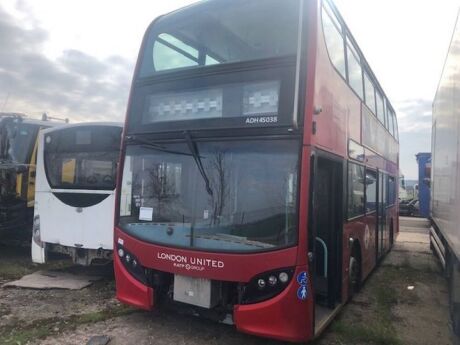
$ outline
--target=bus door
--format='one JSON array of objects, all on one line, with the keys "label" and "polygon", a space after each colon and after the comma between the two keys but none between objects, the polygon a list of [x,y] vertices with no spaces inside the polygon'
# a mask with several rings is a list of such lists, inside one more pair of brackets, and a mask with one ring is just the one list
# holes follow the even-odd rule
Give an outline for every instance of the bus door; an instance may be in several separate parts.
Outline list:
[{"label": "bus door", "polygon": [[377,214],[378,220],[378,226],[377,243],[377,247],[378,259],[381,259],[387,251],[386,244],[389,237],[389,230],[387,220],[387,183],[387,179],[385,174],[379,171],[378,204],[378,210]]},{"label": "bus door", "polygon": [[366,179],[365,177],[366,185],[365,195],[366,211],[366,224],[364,240],[364,248],[367,254],[369,252],[369,257],[374,263],[376,259],[378,251],[378,241],[377,241],[379,229],[378,216],[379,209],[378,208],[379,203],[378,200],[378,172],[370,168],[366,168]]},{"label": "bus door", "polygon": [[329,308],[334,308],[336,304],[340,299],[341,285],[341,244],[343,221],[343,163],[326,158],[318,157],[315,170],[313,186],[314,193],[313,208],[313,224],[314,235],[313,239],[314,263],[314,283],[316,303]]}]

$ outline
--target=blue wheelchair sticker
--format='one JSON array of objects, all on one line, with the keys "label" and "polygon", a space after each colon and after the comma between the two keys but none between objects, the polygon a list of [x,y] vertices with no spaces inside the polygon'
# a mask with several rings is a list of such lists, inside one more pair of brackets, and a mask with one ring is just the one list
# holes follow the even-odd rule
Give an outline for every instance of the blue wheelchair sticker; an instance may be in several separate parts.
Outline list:
[{"label": "blue wheelchair sticker", "polygon": [[307,285],[308,281],[308,279],[307,272],[303,271],[304,272],[299,273],[297,277],[297,282],[302,286],[303,286]]},{"label": "blue wheelchair sticker", "polygon": [[300,286],[297,291],[297,295],[298,299],[303,301],[307,299],[308,295],[308,287],[307,289],[308,281],[308,277],[307,272],[303,271],[297,275],[297,281]]},{"label": "blue wheelchair sticker", "polygon": [[303,301],[307,299],[308,295],[308,291],[306,286],[304,285],[302,286],[300,286],[297,292],[297,297],[301,300]]}]

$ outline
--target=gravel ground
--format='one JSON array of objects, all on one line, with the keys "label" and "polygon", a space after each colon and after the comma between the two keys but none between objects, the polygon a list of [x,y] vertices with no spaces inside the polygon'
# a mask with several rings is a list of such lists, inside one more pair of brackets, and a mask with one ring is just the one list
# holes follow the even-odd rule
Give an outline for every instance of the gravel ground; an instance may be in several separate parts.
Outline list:
[{"label": "gravel ground", "polygon": [[[106,271],[105,278],[88,288],[78,291],[65,291],[61,290],[39,291],[19,289],[0,289],[0,344],[63,345],[86,344],[92,336],[105,335],[111,338],[110,345],[133,344],[137,345],[216,344],[238,345],[243,344],[268,345],[281,343],[237,333],[234,327],[220,324],[190,316],[179,315],[172,312],[150,313],[137,311],[121,306],[114,298],[114,283],[112,274]],[[438,265],[429,251],[426,229],[402,228],[397,244],[378,270],[372,274],[361,291],[352,302],[348,304],[322,337],[316,341],[314,345],[365,345],[369,344],[448,345],[453,343],[449,327],[447,304],[447,288]],[[28,263],[28,249],[9,249],[0,245],[0,284],[21,275],[40,269]],[[68,268],[67,264],[57,261],[53,265]]]}]

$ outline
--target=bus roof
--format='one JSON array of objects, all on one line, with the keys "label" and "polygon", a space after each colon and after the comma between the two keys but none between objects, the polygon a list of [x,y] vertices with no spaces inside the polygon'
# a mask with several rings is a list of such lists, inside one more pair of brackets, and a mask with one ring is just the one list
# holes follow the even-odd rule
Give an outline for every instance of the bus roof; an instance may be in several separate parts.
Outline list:
[{"label": "bus roof", "polygon": [[101,126],[118,127],[123,128],[124,124],[121,122],[81,122],[83,123],[69,124],[65,124],[58,127],[50,128],[47,129],[42,132],[47,133],[49,133],[61,130],[64,130],[72,128],[85,127],[96,127]]},{"label": "bus roof", "polygon": [[25,114],[21,113],[10,113],[0,112],[0,121],[4,119],[17,119],[23,123],[28,124],[36,125],[46,127],[53,127],[63,125],[64,123],[47,120],[34,119],[30,118]]}]

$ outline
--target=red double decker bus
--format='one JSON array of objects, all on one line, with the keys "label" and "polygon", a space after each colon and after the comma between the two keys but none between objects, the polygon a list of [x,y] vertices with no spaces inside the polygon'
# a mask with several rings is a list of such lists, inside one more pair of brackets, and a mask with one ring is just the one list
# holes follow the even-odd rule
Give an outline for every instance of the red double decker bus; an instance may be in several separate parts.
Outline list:
[{"label": "red double decker bus", "polygon": [[117,296],[120,301],[147,310],[162,307],[180,308],[214,320],[234,324],[240,332],[289,341],[307,341],[320,333],[390,249],[398,226],[398,133],[395,112],[334,5],[327,0],[208,0],[157,18],[148,29],[143,42],[132,86],[122,147],[115,229],[115,265]]}]

